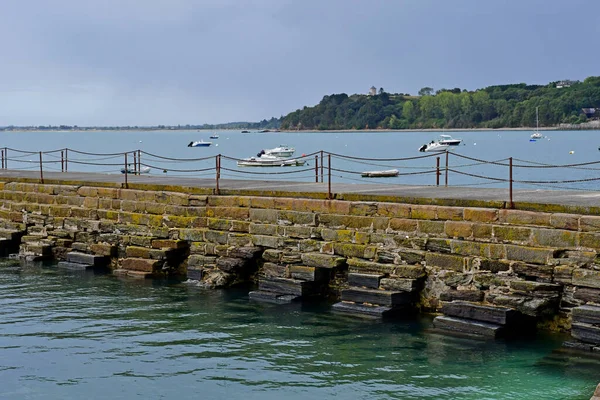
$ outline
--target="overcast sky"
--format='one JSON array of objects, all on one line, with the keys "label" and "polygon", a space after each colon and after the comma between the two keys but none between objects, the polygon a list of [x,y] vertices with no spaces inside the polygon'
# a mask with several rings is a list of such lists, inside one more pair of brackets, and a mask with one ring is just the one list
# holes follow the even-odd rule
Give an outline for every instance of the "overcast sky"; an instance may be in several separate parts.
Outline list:
[{"label": "overcast sky", "polygon": [[0,5],[0,40],[3,58],[0,64],[0,125],[166,125],[256,121],[284,115],[306,105],[316,105],[326,93],[366,93],[371,86],[395,92],[416,94],[421,87],[478,89],[490,85],[522,82],[540,84],[562,79],[580,79],[600,74],[600,1],[592,0],[1,0]]}]

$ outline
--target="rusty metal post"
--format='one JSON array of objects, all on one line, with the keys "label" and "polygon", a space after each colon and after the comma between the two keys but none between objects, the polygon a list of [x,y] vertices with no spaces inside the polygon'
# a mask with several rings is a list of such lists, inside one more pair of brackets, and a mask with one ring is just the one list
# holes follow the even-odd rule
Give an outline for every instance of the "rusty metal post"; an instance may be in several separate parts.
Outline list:
[{"label": "rusty metal post", "polygon": [[5,163],[4,154],[4,150],[1,150],[2,167],[2,169],[5,169]]},{"label": "rusty metal post", "polygon": [[221,153],[216,156],[216,194],[219,195],[220,193],[220,188],[219,184],[220,178],[221,156]]},{"label": "rusty metal post", "polygon": [[513,194],[513,159],[511,156],[509,159],[509,195],[510,201],[509,205],[510,209],[514,209]]},{"label": "rusty metal post", "polygon": [[322,149],[320,152],[321,154],[321,184],[324,180],[324,157]]},{"label": "rusty metal post", "polygon": [[330,200],[332,199],[331,190],[331,154],[328,154],[328,194],[327,199]]},{"label": "rusty metal post", "polygon": [[448,184],[448,172],[449,156],[449,152],[446,150],[445,171],[445,185],[447,188]]},{"label": "rusty metal post", "polygon": [[136,152],[133,152],[133,171],[134,175],[135,175],[139,174],[137,172],[137,156]]},{"label": "rusty metal post", "polygon": [[440,156],[436,157],[436,186],[439,186],[440,180]]},{"label": "rusty metal post", "polygon": [[40,183],[43,184],[44,184],[43,172],[42,161],[42,153],[40,150],[39,154],[39,158],[40,172]]},{"label": "rusty metal post", "polygon": [[6,170],[8,167],[7,162],[8,164],[8,156],[7,147],[4,148],[4,152],[6,159],[5,157],[5,161],[4,166]]},{"label": "rusty metal post", "polygon": [[61,172],[64,172],[64,150],[61,150]]},{"label": "rusty metal post", "polygon": [[319,181],[319,170],[318,157],[319,156],[315,155],[315,182],[318,183]]},{"label": "rusty metal post", "polygon": [[138,156],[137,158],[138,162],[138,166],[137,170],[141,175],[141,150],[138,149],[137,152],[138,152]]},{"label": "rusty metal post", "polygon": [[128,188],[128,164],[127,153],[124,153],[125,158],[124,159],[124,164],[125,162],[124,169],[125,187],[126,188]]},{"label": "rusty metal post", "polygon": [[68,172],[68,150],[66,147],[65,152],[65,172]]}]

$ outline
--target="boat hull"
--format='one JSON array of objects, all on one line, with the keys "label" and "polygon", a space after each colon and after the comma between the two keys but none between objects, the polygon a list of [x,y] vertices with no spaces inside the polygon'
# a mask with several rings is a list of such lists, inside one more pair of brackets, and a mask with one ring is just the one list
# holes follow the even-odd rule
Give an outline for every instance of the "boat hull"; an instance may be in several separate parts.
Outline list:
[{"label": "boat hull", "polygon": [[374,178],[383,177],[395,177],[399,175],[399,171],[396,169],[392,169],[394,170],[371,171],[365,171],[361,173],[361,176],[364,177]]},{"label": "boat hull", "polygon": [[121,169],[121,173],[126,174],[124,173],[131,174],[145,174],[150,172],[150,167],[141,167],[139,171],[136,171],[132,168],[126,168],[128,169],[123,168]]},{"label": "boat hull", "polygon": [[305,160],[293,159],[271,160],[260,160],[260,158],[250,158],[252,159],[241,160],[237,162],[237,165],[243,167],[274,167],[297,166],[303,166],[306,162]]},{"label": "boat hull", "polygon": [[212,143],[213,142],[195,141],[194,142],[190,142],[188,145],[188,147],[209,147]]},{"label": "boat hull", "polygon": [[425,152],[443,152],[449,149],[451,147],[450,146],[446,144],[432,143],[421,146],[418,151]]}]

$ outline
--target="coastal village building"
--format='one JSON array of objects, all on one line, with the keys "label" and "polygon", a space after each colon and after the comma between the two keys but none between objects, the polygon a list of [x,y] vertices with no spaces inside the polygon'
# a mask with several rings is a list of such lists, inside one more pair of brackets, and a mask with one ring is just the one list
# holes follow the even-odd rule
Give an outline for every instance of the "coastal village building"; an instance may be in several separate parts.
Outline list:
[{"label": "coastal village building", "polygon": [[373,86],[372,86],[367,94],[371,96],[375,96],[377,93],[377,89]]},{"label": "coastal village building", "polygon": [[569,80],[563,80],[556,83],[556,88],[565,88],[569,87],[576,82]]}]

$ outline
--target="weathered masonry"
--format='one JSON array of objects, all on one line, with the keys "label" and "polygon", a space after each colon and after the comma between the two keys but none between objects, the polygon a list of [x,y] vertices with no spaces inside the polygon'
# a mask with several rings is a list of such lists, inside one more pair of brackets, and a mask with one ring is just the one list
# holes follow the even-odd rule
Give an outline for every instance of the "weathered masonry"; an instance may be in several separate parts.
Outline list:
[{"label": "weathered masonry", "polygon": [[18,180],[0,183],[0,229],[3,255],[16,254],[30,260],[55,259],[65,268],[109,268],[114,274],[145,278],[175,276],[197,280],[210,287],[223,287],[249,282],[257,285],[250,298],[284,303],[316,296],[335,300],[334,310],[379,317],[418,312],[440,312],[434,323],[437,329],[487,337],[509,335],[535,326],[572,331],[570,346],[600,352],[600,218],[591,208],[573,209],[537,205],[538,211],[506,209],[495,203],[421,204],[432,200],[413,199],[412,204],[395,202],[395,198],[371,197],[366,201],[321,199],[319,194],[292,194],[240,191],[214,196],[211,189],[142,185],[129,188],[80,182],[41,184]]}]

